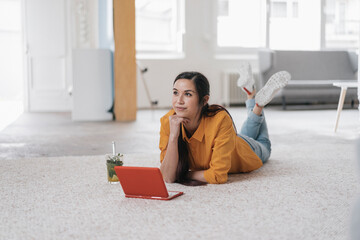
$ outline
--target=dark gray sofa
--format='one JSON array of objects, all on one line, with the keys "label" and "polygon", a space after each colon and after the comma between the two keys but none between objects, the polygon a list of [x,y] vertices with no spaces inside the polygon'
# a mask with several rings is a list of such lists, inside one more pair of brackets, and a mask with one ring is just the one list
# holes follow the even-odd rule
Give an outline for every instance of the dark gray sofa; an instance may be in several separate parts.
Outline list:
[{"label": "dark gray sofa", "polygon": [[[277,51],[266,49],[262,49],[258,51],[259,63],[259,72],[260,84],[264,85],[271,75],[278,71],[285,70],[291,74],[293,80],[273,99],[272,104],[277,104],[282,103],[284,108],[288,104],[317,104],[338,103],[340,92],[340,88],[332,86],[332,82],[336,81],[357,80],[358,64],[358,58],[356,52],[340,51]],[[358,102],[357,89],[353,88],[349,88],[346,95],[345,103],[351,103]],[[294,80],[304,80],[302,81],[292,81]],[[296,82],[301,84],[295,84]]]}]

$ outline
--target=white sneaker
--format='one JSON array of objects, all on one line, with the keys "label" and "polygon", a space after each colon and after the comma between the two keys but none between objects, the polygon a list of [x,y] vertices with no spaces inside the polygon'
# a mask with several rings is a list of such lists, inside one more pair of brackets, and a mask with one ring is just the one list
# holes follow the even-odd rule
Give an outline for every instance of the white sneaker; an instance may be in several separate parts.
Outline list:
[{"label": "white sneaker", "polygon": [[286,86],[288,82],[291,79],[291,75],[286,71],[281,71],[272,75],[263,88],[257,93],[255,97],[255,101],[258,105],[262,107],[269,103],[280,89]]},{"label": "white sneaker", "polygon": [[243,91],[249,95],[253,92],[255,82],[253,78],[252,71],[251,67],[249,63],[243,64],[239,71],[239,79],[237,80],[237,84]]}]

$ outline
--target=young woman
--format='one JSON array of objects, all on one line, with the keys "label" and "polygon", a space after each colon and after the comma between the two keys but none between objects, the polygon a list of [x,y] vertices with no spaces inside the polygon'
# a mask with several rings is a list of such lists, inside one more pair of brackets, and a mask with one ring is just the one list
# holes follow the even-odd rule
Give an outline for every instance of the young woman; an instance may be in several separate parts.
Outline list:
[{"label": "young woman", "polygon": [[238,84],[248,95],[246,106],[248,110],[248,116],[242,127],[240,134],[237,134],[232,118],[226,109],[218,105],[209,105],[210,87],[207,78],[199,72],[184,72],[178,75],[173,84],[172,109],[161,118],[160,141],[159,146],[161,153],[160,157],[161,163],[160,169],[166,182],[170,183],[176,182],[188,185],[196,185],[210,183],[225,183],[228,178],[228,173],[250,172],[259,168],[270,158],[271,145],[263,112],[263,108],[273,97],[278,90],[285,86],[290,78],[290,74],[284,71],[274,74],[260,91],[255,96],[254,82],[249,65],[248,70],[240,72]]}]

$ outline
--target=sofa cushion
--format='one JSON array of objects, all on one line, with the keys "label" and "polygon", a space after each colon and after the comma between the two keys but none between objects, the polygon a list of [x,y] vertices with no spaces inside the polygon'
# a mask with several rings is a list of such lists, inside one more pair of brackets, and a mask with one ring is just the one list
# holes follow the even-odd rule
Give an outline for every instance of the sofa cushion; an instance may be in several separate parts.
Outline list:
[{"label": "sofa cushion", "polygon": [[285,70],[291,74],[293,80],[355,80],[357,76],[353,66],[357,66],[357,62],[354,59],[350,60],[349,53],[346,51],[273,51],[268,54],[263,56],[266,57],[258,60],[266,62],[262,65],[264,71],[267,65],[268,69],[262,73],[266,80],[273,74],[278,71]]},{"label": "sofa cushion", "polygon": [[[262,48],[259,52],[259,61],[260,79],[261,85],[264,85],[269,78],[276,72],[285,70],[291,74],[291,80],[304,80],[308,81],[319,80],[323,80],[329,82],[326,84],[312,85],[308,84],[300,85],[292,85],[290,80],[289,84],[279,93],[278,98],[286,99],[287,103],[295,102],[298,103],[302,101],[307,103],[312,102],[327,102],[332,103],[336,102],[339,97],[340,89],[333,86],[329,80],[357,80],[357,70],[358,63],[357,54],[353,52],[343,51],[276,51]],[[353,100],[357,99],[356,88],[349,91],[347,95],[347,100]],[[279,99],[274,99],[273,103],[279,102]]]}]

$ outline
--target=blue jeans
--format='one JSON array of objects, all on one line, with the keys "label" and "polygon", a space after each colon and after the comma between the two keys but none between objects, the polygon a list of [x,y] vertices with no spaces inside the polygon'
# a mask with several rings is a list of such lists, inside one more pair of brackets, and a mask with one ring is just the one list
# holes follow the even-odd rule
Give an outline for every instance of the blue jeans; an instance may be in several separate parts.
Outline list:
[{"label": "blue jeans", "polygon": [[264,113],[262,111],[261,116],[255,115],[252,111],[255,105],[255,99],[248,99],[246,102],[246,107],[248,112],[248,116],[244,123],[238,136],[244,139],[250,146],[255,153],[262,161],[264,163],[269,159],[271,151],[271,143],[269,137],[267,126],[265,119]]}]

